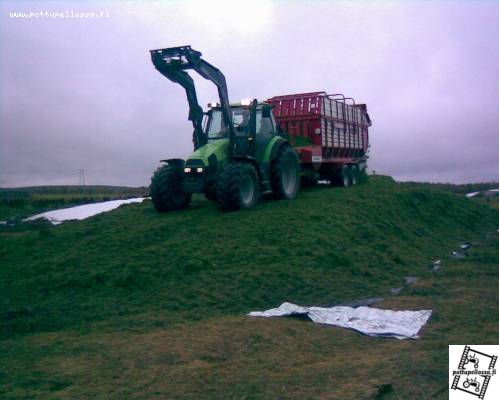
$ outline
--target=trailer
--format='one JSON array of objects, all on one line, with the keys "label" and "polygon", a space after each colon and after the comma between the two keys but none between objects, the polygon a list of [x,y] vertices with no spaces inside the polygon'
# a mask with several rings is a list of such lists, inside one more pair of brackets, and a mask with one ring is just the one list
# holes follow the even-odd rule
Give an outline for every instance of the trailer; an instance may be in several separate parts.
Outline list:
[{"label": "trailer", "polygon": [[302,184],[311,186],[321,180],[326,180],[332,183],[344,186],[355,185],[358,181],[360,173],[365,170],[368,156],[369,142],[368,128],[372,124],[365,104],[356,104],[354,100],[341,94],[328,94],[324,91],[275,96],[267,100],[273,107],[273,114],[279,127],[290,140],[299,155],[302,173]]}]

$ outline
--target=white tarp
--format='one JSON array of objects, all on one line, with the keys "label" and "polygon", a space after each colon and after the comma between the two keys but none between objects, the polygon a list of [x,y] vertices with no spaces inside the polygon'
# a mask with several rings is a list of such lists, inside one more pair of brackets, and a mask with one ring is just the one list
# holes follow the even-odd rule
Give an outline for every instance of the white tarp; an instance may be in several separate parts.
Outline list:
[{"label": "white tarp", "polygon": [[473,192],[465,194],[466,197],[471,198],[476,196],[480,194],[480,192]]},{"label": "white tarp", "polygon": [[306,315],[314,322],[337,326],[352,329],[360,332],[369,336],[380,337],[394,337],[398,339],[418,339],[418,333],[425,324],[431,315],[432,310],[409,311],[397,311],[385,310],[368,307],[361,307],[355,308],[342,306],[338,306],[329,308],[315,307],[301,307],[291,303],[284,302],[280,307],[261,312],[262,311],[251,312],[247,315],[255,317],[267,317],[301,315]]},{"label": "white tarp", "polygon": [[87,204],[79,206],[50,211],[35,215],[25,219],[22,221],[25,222],[32,221],[41,218],[45,218],[55,225],[59,224],[67,220],[82,220],[103,212],[106,212],[114,209],[124,204],[135,203],[142,202],[146,198],[131,198],[133,199],[119,200],[115,200],[97,203]]}]

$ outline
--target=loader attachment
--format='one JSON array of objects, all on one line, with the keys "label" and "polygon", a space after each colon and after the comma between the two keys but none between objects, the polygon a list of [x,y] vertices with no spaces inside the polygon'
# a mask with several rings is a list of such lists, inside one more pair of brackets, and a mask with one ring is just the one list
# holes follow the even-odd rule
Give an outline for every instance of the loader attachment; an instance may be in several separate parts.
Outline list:
[{"label": "loader attachment", "polygon": [[217,88],[220,101],[222,114],[224,123],[229,132],[229,136],[231,143],[235,136],[230,107],[226,82],[225,78],[221,71],[201,58],[202,53],[193,49],[189,46],[182,46],[163,49],[151,50],[151,59],[156,69],[162,74],[170,80],[181,85],[185,89],[189,106],[189,120],[191,120],[194,128],[193,139],[195,150],[207,143],[207,138],[202,128],[203,110],[198,101],[193,78],[185,71],[191,69],[195,71],[204,78],[214,83]]}]

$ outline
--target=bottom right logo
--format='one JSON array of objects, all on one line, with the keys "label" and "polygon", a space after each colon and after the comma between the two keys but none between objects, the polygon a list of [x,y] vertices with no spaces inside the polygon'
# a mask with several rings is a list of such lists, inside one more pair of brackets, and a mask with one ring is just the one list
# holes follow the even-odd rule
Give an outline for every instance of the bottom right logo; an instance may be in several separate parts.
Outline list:
[{"label": "bottom right logo", "polygon": [[499,379],[496,375],[496,363],[499,352],[499,345],[449,345],[449,399],[452,400],[477,398],[482,399],[491,400],[499,398]]}]

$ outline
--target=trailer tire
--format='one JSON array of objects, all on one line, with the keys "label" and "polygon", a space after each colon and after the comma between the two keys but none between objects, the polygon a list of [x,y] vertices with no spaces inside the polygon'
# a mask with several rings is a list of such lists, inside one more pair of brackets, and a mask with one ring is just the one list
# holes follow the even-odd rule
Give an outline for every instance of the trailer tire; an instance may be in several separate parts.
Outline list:
[{"label": "trailer tire", "polygon": [[184,177],[183,172],[183,164],[179,165],[163,165],[157,169],[151,179],[150,192],[152,202],[156,210],[160,212],[166,212],[181,209],[186,207],[189,205],[191,198],[191,194],[186,193],[182,187],[182,182]]},{"label": "trailer tire", "polygon": [[217,199],[223,211],[234,211],[253,207],[258,202],[259,196],[259,179],[255,168],[250,162],[229,162],[220,173],[217,182]]},{"label": "trailer tire", "polygon": [[347,165],[343,165],[342,169],[341,167],[340,178],[340,182],[341,186],[346,187],[350,186],[351,179],[350,176],[350,170],[348,166]]},{"label": "trailer tire", "polygon": [[298,156],[292,147],[288,145],[285,145],[280,148],[278,153],[271,165],[271,184],[274,198],[279,199],[292,199],[296,197],[300,187],[300,166]]},{"label": "trailer tire", "polygon": [[359,179],[359,170],[357,166],[358,165],[350,165],[349,170],[350,168],[350,182],[352,186],[358,185]]}]

